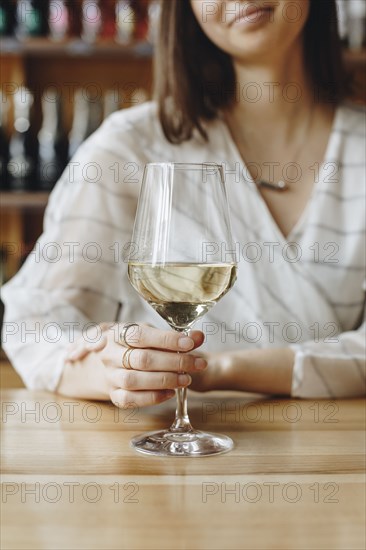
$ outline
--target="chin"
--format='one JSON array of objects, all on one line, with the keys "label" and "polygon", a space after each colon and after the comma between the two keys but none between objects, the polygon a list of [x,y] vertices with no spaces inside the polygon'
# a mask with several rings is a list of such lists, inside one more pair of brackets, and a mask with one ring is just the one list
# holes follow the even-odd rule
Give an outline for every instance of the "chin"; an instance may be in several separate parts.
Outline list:
[{"label": "chin", "polygon": [[235,59],[249,61],[256,61],[261,58],[268,59],[269,56],[272,57],[274,53],[278,53],[281,48],[276,39],[264,32],[265,33],[258,33],[249,36],[245,34],[238,36],[232,36],[229,43],[227,43],[223,49],[232,57]]}]

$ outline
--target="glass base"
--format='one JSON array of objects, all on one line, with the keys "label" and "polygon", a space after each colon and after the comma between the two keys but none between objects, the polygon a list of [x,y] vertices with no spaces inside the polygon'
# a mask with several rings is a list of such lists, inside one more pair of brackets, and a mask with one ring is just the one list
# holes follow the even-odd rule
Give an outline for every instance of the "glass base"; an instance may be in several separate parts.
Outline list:
[{"label": "glass base", "polygon": [[162,431],[151,432],[135,437],[131,440],[132,447],[137,451],[146,454],[160,456],[189,457],[196,457],[207,456],[225,453],[233,449],[234,445],[233,440],[224,435],[208,433],[194,430],[187,432],[174,432],[167,430],[160,430]]}]

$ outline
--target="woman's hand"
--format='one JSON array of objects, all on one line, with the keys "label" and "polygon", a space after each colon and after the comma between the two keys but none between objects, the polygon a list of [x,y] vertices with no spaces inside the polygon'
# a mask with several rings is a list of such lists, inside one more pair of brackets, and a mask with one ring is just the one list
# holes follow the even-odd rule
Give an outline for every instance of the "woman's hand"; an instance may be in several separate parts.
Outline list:
[{"label": "woman's hand", "polygon": [[[103,331],[101,339],[95,344],[89,344],[81,339],[70,349],[65,370],[58,388],[59,393],[73,397],[100,399],[111,399],[116,405],[121,407],[150,405],[162,402],[173,397],[175,388],[189,386],[193,390],[201,392],[213,390],[231,390],[265,394],[290,395],[294,360],[294,353],[290,348],[249,349],[232,352],[206,353],[196,354],[190,353],[203,343],[204,335],[199,331],[192,331],[188,338],[173,331],[163,331],[144,325],[139,325],[138,339],[134,333],[132,344],[135,348],[130,354],[129,359],[132,369],[127,371],[121,364],[127,349],[118,342],[118,325],[110,323],[101,325]],[[180,377],[183,372],[188,374],[186,379]],[[186,347],[180,348],[179,343],[184,343]]]},{"label": "woman's hand", "polygon": [[204,334],[199,331],[192,331],[188,337],[173,331],[164,331],[142,324],[138,326],[137,333],[134,326],[127,330],[125,340],[133,349],[130,353],[128,359],[131,369],[124,368],[122,363],[124,355],[129,348],[122,346],[117,339],[122,325],[108,324],[102,324],[102,336],[96,344],[87,343],[81,339],[77,342],[66,358],[71,363],[80,362],[88,355],[92,353],[96,355],[103,364],[105,372],[106,391],[114,404],[120,407],[136,406],[141,407],[160,403],[173,397],[175,388],[185,387],[191,384],[193,374],[202,372],[207,366],[207,362],[201,355],[189,353],[200,346],[204,340]]},{"label": "woman's hand", "polygon": [[190,388],[198,391],[219,390],[226,390],[273,395],[291,395],[293,370],[295,357],[294,351],[289,348],[268,348],[266,349],[252,349],[204,354],[208,364],[207,372],[193,375],[193,381]]}]

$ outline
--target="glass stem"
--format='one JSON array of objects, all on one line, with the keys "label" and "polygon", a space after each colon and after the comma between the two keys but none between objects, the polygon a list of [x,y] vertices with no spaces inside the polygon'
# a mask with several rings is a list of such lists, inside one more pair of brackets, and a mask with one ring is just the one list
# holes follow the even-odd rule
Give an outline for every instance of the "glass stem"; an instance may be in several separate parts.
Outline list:
[{"label": "glass stem", "polygon": [[[176,390],[177,402],[176,410],[175,419],[173,423],[170,428],[170,431],[183,433],[193,431],[188,415],[187,406],[187,388],[185,387],[183,388],[179,388]],[[177,331],[188,335],[188,329],[182,329]]]}]

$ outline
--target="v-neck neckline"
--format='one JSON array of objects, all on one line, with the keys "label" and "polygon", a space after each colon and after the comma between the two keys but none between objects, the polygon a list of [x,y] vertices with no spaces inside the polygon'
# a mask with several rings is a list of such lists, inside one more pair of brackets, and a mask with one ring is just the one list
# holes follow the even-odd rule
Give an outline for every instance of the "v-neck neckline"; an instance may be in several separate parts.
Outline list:
[{"label": "v-neck neckline", "polygon": [[335,110],[323,160],[319,167],[319,174],[318,179],[314,184],[311,194],[297,221],[286,237],[275,220],[268,206],[258,189],[257,185],[253,179],[239,150],[234,140],[230,130],[222,114],[219,119],[224,129],[224,132],[235,162],[239,162],[247,175],[246,181],[256,195],[258,201],[265,213],[273,229],[278,237],[285,245],[291,243],[294,236],[301,234],[305,222],[308,217],[314,197],[318,191],[324,180],[324,171],[326,164],[332,160],[331,156],[337,137],[336,129],[341,120],[342,110],[342,105],[338,105]]}]

